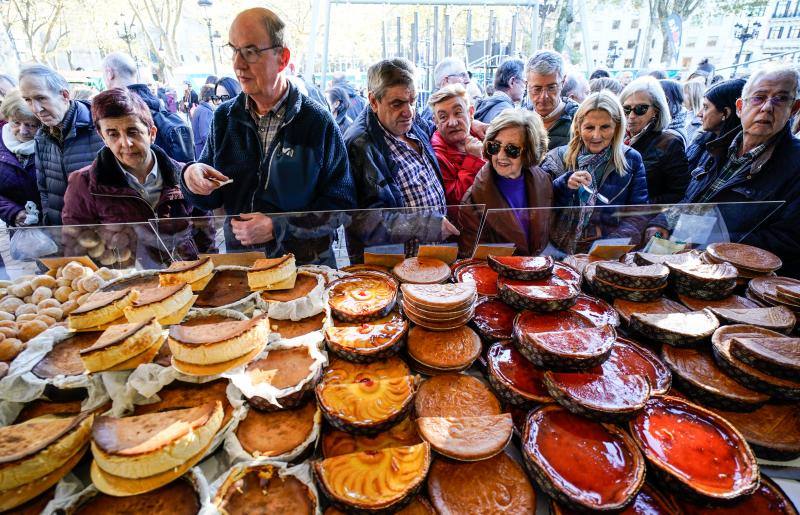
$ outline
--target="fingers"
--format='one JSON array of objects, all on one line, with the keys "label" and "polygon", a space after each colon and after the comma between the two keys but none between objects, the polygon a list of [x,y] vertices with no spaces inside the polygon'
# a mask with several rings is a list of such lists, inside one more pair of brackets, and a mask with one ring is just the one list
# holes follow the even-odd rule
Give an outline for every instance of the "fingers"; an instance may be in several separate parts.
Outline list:
[{"label": "fingers", "polygon": [[229,180],[225,175],[210,167],[201,163],[196,163],[188,167],[184,173],[185,182],[190,191],[199,195],[208,195],[220,187],[222,183]]}]

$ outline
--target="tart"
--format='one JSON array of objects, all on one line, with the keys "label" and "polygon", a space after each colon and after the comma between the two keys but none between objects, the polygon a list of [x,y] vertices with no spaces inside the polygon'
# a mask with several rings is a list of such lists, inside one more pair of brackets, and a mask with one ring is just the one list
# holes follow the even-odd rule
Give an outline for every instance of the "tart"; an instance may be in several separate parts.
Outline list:
[{"label": "tart", "polygon": [[226,391],[228,384],[227,379],[218,379],[205,383],[190,383],[176,380],[160,389],[157,394],[159,400],[153,403],[134,405],[133,415],[142,415],[180,409],[194,408],[210,402],[219,402],[223,409],[223,418],[221,426],[225,427],[232,418],[233,408],[229,401]]},{"label": "tart", "polygon": [[165,287],[179,285],[183,283],[190,284],[193,291],[200,291],[205,287],[210,279],[214,269],[214,265],[209,256],[202,259],[191,261],[180,261],[172,262],[168,268],[159,272],[159,286]]},{"label": "tart", "polygon": [[130,322],[139,322],[154,318],[165,325],[173,321],[180,322],[191,306],[193,301],[193,294],[191,286],[185,282],[180,284],[139,291],[139,296],[132,304],[124,309],[125,318]]},{"label": "tart", "polygon": [[754,493],[744,497],[739,501],[722,505],[717,505],[706,503],[695,504],[683,499],[680,503],[681,514],[689,515],[760,515],[764,514],[777,515],[797,515],[797,510],[794,506],[792,500],[782,491],[778,485],[767,476],[762,473],[759,487]]},{"label": "tart", "polygon": [[549,312],[565,310],[575,304],[580,290],[570,285],[554,286],[519,286],[503,283],[499,285],[499,297],[509,305],[517,309],[528,309],[540,312]]},{"label": "tart", "polygon": [[669,276],[669,270],[666,266],[659,264],[640,266],[608,261],[600,261],[595,266],[595,279],[614,284],[623,288],[650,290],[663,287],[666,283]]},{"label": "tart", "polygon": [[649,401],[642,412],[629,422],[629,431],[648,461],[649,467],[662,482],[679,494],[694,498],[722,501],[731,501],[756,491],[759,483],[759,469],[752,451],[742,436],[729,422],[707,410],[678,398],[656,396]]},{"label": "tart", "polygon": [[666,298],[662,297],[656,300],[647,302],[634,302],[620,298],[615,299],[613,304],[616,311],[624,322],[629,325],[632,313],[651,314],[686,313],[691,311],[681,304]]},{"label": "tart", "polygon": [[281,339],[291,339],[306,335],[315,331],[322,330],[326,317],[324,312],[314,316],[301,319],[297,321],[270,319],[270,323],[271,333],[276,333],[280,335]]},{"label": "tart", "polygon": [[333,281],[328,287],[329,304],[333,317],[346,322],[368,322],[389,315],[395,304],[398,286],[396,282],[382,274],[364,272]]},{"label": "tart", "polygon": [[153,357],[162,344],[162,327],[154,317],[140,322],[115,325],[108,328],[91,346],[83,348],[79,352],[80,358],[88,372],[95,372],[107,370],[122,365],[126,362],[141,355],[151,353],[150,360]]},{"label": "tart", "polygon": [[248,270],[247,275],[248,285],[251,291],[266,290],[283,290],[293,288],[296,280],[297,272],[295,260],[295,256],[290,253],[277,258],[261,259],[256,260]]},{"label": "tart", "polygon": [[496,299],[486,298],[478,301],[475,306],[472,323],[483,340],[489,342],[510,339],[512,336],[514,320],[518,312],[503,302]]},{"label": "tart", "polygon": [[523,311],[516,316],[513,325],[513,334],[517,337],[530,337],[531,334],[539,333],[565,331],[569,331],[577,329],[593,327],[594,325],[591,320],[584,316],[570,310],[570,311],[555,313],[536,313],[529,311]]},{"label": "tart", "polygon": [[639,252],[634,253],[634,262],[640,265],[663,264],[663,265],[676,264],[698,264],[702,263],[700,252],[692,250],[692,251],[675,254],[658,254]]},{"label": "tart", "polygon": [[569,309],[589,319],[595,326],[610,325],[615,327],[620,324],[620,317],[616,310],[604,301],[584,294],[579,294],[575,304]]},{"label": "tart", "polygon": [[263,411],[270,411],[278,409],[291,408],[300,405],[315,386],[321,375],[321,368],[306,346],[299,346],[269,350],[267,355],[248,364],[244,372],[254,387],[265,383],[278,390],[297,389],[293,394],[276,394],[276,400],[281,404],[275,405],[270,400],[257,396],[247,397],[247,401],[250,406]]},{"label": "tart", "polygon": [[321,423],[321,416],[314,402],[307,402],[300,407],[267,413],[254,410],[249,410],[245,416],[239,423],[235,431],[235,435],[244,451],[256,458],[278,459],[286,455],[301,455],[305,449],[314,443],[311,439],[316,427]]},{"label": "tart", "polygon": [[616,332],[612,326],[583,328],[566,331],[529,333],[527,332],[515,333],[515,342],[519,351],[537,367],[564,370],[576,370],[589,368],[600,364],[606,360],[616,339]]},{"label": "tart", "polygon": [[800,378],[800,339],[795,338],[772,336],[759,334],[748,337],[744,336],[734,336],[731,345],[731,352],[737,359],[769,374],[786,379],[795,379]]},{"label": "tart", "polygon": [[723,322],[729,324],[741,324],[754,325],[788,334],[794,328],[796,321],[796,317],[793,311],[783,306],[761,308],[735,309],[714,307],[708,308]]},{"label": "tart", "polygon": [[77,515],[104,515],[108,514],[139,513],[186,515],[196,515],[200,509],[200,503],[197,491],[189,478],[185,478],[173,482],[150,492],[126,497],[118,497],[97,493],[79,505],[76,511],[70,513]]},{"label": "tart", "polygon": [[260,292],[261,299],[267,302],[288,302],[302,298],[307,296],[317,287],[320,282],[319,275],[311,272],[298,271],[296,279],[292,288],[277,290],[265,290]]},{"label": "tart", "polygon": [[[661,287],[653,289],[635,289],[627,288],[595,278],[587,281],[591,291],[606,298],[613,299],[620,298],[635,302],[650,302],[656,300],[662,296],[666,287]],[[592,269],[587,266],[587,270]]]},{"label": "tart", "polygon": [[559,262],[553,264],[552,274],[544,278],[535,280],[522,280],[499,276],[497,280],[498,289],[501,285],[513,286],[572,286],[579,289],[582,281],[582,276],[574,268]]},{"label": "tart", "polygon": [[[647,483],[645,483],[630,503],[623,511],[619,512],[622,515],[676,515],[680,511],[671,496],[666,496]],[[555,501],[551,499],[550,506],[550,515],[577,515],[582,512],[568,508],[559,504]]]},{"label": "tart", "polygon": [[789,461],[800,457],[800,406],[796,403],[787,403],[777,404],[769,403],[749,413],[742,413],[730,411],[713,410],[719,415],[732,424],[744,437],[758,457],[776,461]]},{"label": "tart", "polygon": [[552,273],[554,262],[552,256],[539,256],[535,257],[527,256],[488,256],[487,260],[490,267],[501,276],[521,280],[535,280],[549,277]]},{"label": "tart", "polygon": [[409,331],[408,340],[408,353],[410,358],[421,366],[422,371],[445,372],[456,372],[468,369],[480,355],[482,348],[481,340],[473,330],[465,326],[445,332],[429,331],[420,326],[416,326]]},{"label": "tart", "polygon": [[30,370],[38,378],[48,382],[43,393],[49,399],[55,401],[65,401],[84,399],[88,393],[85,387],[72,388],[58,387],[53,384],[53,380],[59,377],[72,377],[84,374],[86,370],[79,353],[83,349],[93,346],[103,333],[98,331],[74,333],[55,343],[50,351]]},{"label": "tart", "polygon": [[670,368],[655,354],[650,350],[635,342],[625,338],[617,337],[617,346],[613,351],[622,353],[624,357],[621,364],[625,367],[631,367],[631,370],[645,375],[649,382],[652,395],[663,395],[670,391],[672,380],[672,374]]},{"label": "tart", "polygon": [[417,431],[416,425],[409,416],[388,430],[372,436],[364,435],[355,435],[341,431],[326,431],[322,438],[321,446],[322,454],[326,458],[365,451],[369,452],[398,447],[412,446],[422,442]]},{"label": "tart", "polygon": [[414,409],[417,417],[475,417],[493,415],[499,415],[501,411],[500,403],[489,387],[477,378],[463,374],[443,374],[432,377],[421,384],[414,402]]},{"label": "tart", "polygon": [[401,359],[395,356],[386,359],[365,364],[358,364],[344,360],[340,358],[333,358],[323,372],[322,382],[330,384],[346,384],[358,382],[367,379],[374,381],[402,377],[410,375],[410,370],[407,364]]},{"label": "tart", "polygon": [[731,377],[717,365],[709,352],[694,349],[663,346],[661,356],[663,360],[672,371],[673,382],[678,386],[681,391],[705,405],[720,409],[732,411],[752,411],[761,406],[769,400],[769,396],[758,392],[746,387]]},{"label": "tart", "polygon": [[[430,504],[428,500],[420,495],[418,495],[411,500],[405,507],[394,513],[397,515],[437,515],[437,513]],[[334,506],[330,506],[325,510],[324,515],[348,515]]]},{"label": "tart", "polygon": [[318,509],[318,503],[315,492],[306,484],[292,474],[280,474],[278,468],[270,464],[238,466],[231,470],[220,486],[212,502],[219,512],[232,515],[259,514],[269,514],[314,515]]},{"label": "tart", "polygon": [[444,313],[448,314],[459,313],[469,309],[474,303],[476,299],[476,286],[471,283],[450,283],[433,285],[411,284],[403,284],[401,288],[405,302],[423,314],[429,316],[435,313]]},{"label": "tart", "polygon": [[393,274],[401,283],[424,284],[437,284],[442,283],[450,279],[451,275],[451,271],[448,265],[444,262],[438,259],[421,257],[413,257],[406,259],[394,266],[392,270]]},{"label": "tart", "polygon": [[77,400],[61,401],[55,402],[43,399],[39,399],[26,403],[12,424],[18,424],[41,416],[48,415],[63,416],[67,415],[71,416],[78,415],[81,411],[81,406],[82,400]]},{"label": "tart", "polygon": [[714,300],[724,299],[732,294],[737,284],[738,273],[735,267],[727,263],[720,264],[670,264],[672,286],[677,293],[701,299]]},{"label": "tart", "polygon": [[719,326],[719,322],[710,310],[705,310],[685,313],[651,314],[641,313],[633,313],[630,318],[630,329],[641,334],[650,339],[673,346],[684,346],[693,345],[708,339]]},{"label": "tart", "polygon": [[199,294],[194,306],[200,308],[218,308],[236,305],[251,295],[247,281],[247,270],[244,268],[221,267],[206,286]]},{"label": "tart", "polygon": [[633,439],[616,426],[602,424],[577,416],[558,406],[547,405],[529,413],[522,437],[522,451],[526,466],[540,487],[553,498],[574,509],[607,511],[620,510],[634,498],[644,482],[645,462]]},{"label": "tart", "polygon": [[484,261],[467,264],[456,269],[454,275],[457,282],[474,282],[479,295],[486,297],[495,297],[498,293],[497,283],[499,275]]},{"label": "tart", "polygon": [[438,513],[469,514],[491,514],[526,515],[534,513],[536,509],[536,493],[522,467],[505,453],[500,453],[493,457],[479,462],[467,463],[438,458],[432,465],[428,479],[427,490],[431,503]]},{"label": "tart", "polygon": [[762,273],[768,273],[773,272],[781,267],[782,263],[779,257],[769,251],[748,245],[737,243],[712,243],[706,248],[705,252],[713,259],[718,262],[726,262],[735,266]]},{"label": "tart", "polygon": [[723,299],[717,300],[703,300],[684,295],[678,294],[678,300],[685,306],[691,310],[698,311],[707,308],[716,308],[739,309],[757,308],[762,306],[747,298],[736,295],[731,295]]},{"label": "tart", "polygon": [[780,286],[784,287],[784,292],[788,288],[800,286],[800,280],[784,277],[763,276],[752,279],[748,284],[748,293],[753,295],[759,300],[775,305],[783,303],[791,307],[796,307],[799,303],[784,296],[783,298],[779,297],[777,288]]},{"label": "tart", "polygon": [[487,374],[489,382],[500,399],[514,406],[531,407],[536,404],[550,402],[552,401],[543,382],[544,371],[537,368],[518,351],[511,341],[502,341],[492,344],[487,353]]},{"label": "tart", "polygon": [[461,461],[478,461],[487,459],[503,451],[513,435],[513,422],[510,413],[505,414],[468,417],[421,417],[416,419],[419,435],[438,453],[449,458]]},{"label": "tart", "polygon": [[344,327],[340,326],[330,326],[325,329],[325,339],[330,350],[338,356],[353,362],[368,362],[386,358],[396,354],[403,346],[408,328],[408,323],[398,317],[387,317],[387,319],[363,323],[357,326]]},{"label": "tart", "polygon": [[136,289],[109,292],[95,292],[79,307],[70,313],[68,319],[68,327],[73,330],[90,330],[111,323],[122,317],[125,308],[133,304],[139,294]]},{"label": "tart", "polygon": [[426,443],[421,443],[416,445],[355,453],[323,459],[312,463],[312,469],[318,485],[332,503],[343,510],[354,510],[366,512],[395,511],[411,501],[424,482],[431,462],[430,446]]},{"label": "tart", "polygon": [[134,288],[138,290],[159,287],[159,275],[158,271],[140,271],[125,276],[119,277],[106,283],[97,291],[105,292],[128,291]]}]

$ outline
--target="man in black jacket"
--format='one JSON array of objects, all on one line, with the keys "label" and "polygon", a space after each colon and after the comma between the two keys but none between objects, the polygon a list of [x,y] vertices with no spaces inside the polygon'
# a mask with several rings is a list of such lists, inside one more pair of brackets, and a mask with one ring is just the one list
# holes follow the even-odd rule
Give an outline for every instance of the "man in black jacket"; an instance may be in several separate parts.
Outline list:
[{"label": "man in black jacket", "polygon": [[168,156],[177,161],[184,163],[194,160],[195,156],[192,136],[190,128],[178,115],[170,113],[163,108],[159,99],[152,93],[147,85],[142,83],[137,83],[137,71],[135,62],[127,55],[120,53],[112,53],[107,55],[103,62],[104,76],[107,89],[118,87],[127,88],[141,97],[148,106],[158,131],[155,144],[164,150]]},{"label": "man in black jacket", "polygon": [[474,117],[484,123],[490,123],[501,112],[506,109],[513,109],[523,98],[525,91],[525,81],[523,77],[524,63],[521,59],[509,59],[502,63],[496,70],[494,80],[495,92],[489,97],[482,99],[476,109]]}]

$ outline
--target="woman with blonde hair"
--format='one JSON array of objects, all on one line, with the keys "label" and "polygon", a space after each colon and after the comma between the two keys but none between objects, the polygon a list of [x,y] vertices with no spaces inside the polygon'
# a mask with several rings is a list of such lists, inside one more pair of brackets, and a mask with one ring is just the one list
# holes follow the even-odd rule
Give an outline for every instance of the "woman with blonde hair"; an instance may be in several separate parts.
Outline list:
[{"label": "woman with blonde hair", "polygon": [[484,243],[514,243],[517,254],[526,255],[538,255],[548,244],[549,209],[530,209],[535,208],[549,208],[552,203],[552,185],[550,177],[538,166],[547,151],[548,135],[540,116],[533,111],[518,109],[506,109],[494,118],[488,127],[483,145],[483,156],[487,161],[477,174],[473,184],[463,197],[463,204],[485,204],[487,209],[497,209],[502,210],[489,213],[479,238],[477,234],[481,218],[471,211],[463,210],[461,219],[464,224],[461,233],[463,245],[469,246],[478,241]]},{"label": "woman with blonde hair", "polygon": [[592,209],[596,205],[620,206],[645,204],[649,203],[646,176],[641,156],[636,150],[624,144],[626,122],[620,102],[611,92],[604,90],[590,95],[581,105],[575,115],[571,129],[571,138],[568,144],[549,151],[541,167],[553,177],[554,205],[560,207],[583,207],[589,209],[564,209],[555,217],[551,233],[552,243],[564,252],[586,251],[594,240],[605,238],[630,238],[630,243],[637,244],[645,221],[636,217],[619,216],[619,209]]},{"label": "woman with blonde hair", "polygon": [[692,80],[683,83],[684,101],[684,106],[688,111],[686,130],[687,140],[691,144],[702,125],[701,111],[703,107],[703,95],[705,88],[704,83],[697,80]]}]

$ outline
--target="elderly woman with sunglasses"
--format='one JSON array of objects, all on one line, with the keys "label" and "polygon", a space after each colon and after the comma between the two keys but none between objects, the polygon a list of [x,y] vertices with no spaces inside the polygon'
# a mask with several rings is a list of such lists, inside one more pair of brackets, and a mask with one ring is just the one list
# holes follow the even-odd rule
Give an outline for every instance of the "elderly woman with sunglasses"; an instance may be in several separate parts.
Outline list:
[{"label": "elderly woman with sunglasses", "polygon": [[636,217],[620,216],[620,209],[592,209],[593,206],[618,206],[648,204],[648,189],[641,154],[623,143],[626,125],[622,107],[614,94],[606,89],[588,96],[576,112],[568,145],[550,150],[541,167],[554,178],[553,186],[556,207],[588,207],[590,210],[572,209],[561,210],[553,218],[551,240],[559,250],[570,253],[587,251],[593,241],[602,238],[630,238],[631,243],[638,244],[645,221]]},{"label": "elderly woman with sunglasses", "polygon": [[689,183],[690,177],[684,144],[680,136],[666,130],[672,121],[669,105],[661,85],[654,77],[644,76],[636,79],[623,89],[620,97],[627,123],[625,143],[640,153],[644,164],[650,201],[654,204],[670,204],[680,202]]},{"label": "elderly woman with sunglasses", "polygon": [[[547,174],[538,166],[547,151],[548,135],[540,116],[532,111],[506,109],[496,116],[488,127],[483,146],[483,155],[487,162],[477,174],[473,184],[463,197],[462,204],[485,204],[487,209],[498,209],[505,210],[491,213],[487,218],[480,236],[480,243],[514,243],[518,255],[538,255],[548,243],[549,209],[528,209],[533,208],[550,208],[552,201],[552,184]],[[462,244],[468,246],[475,243],[480,219],[465,209],[462,213]]]}]

